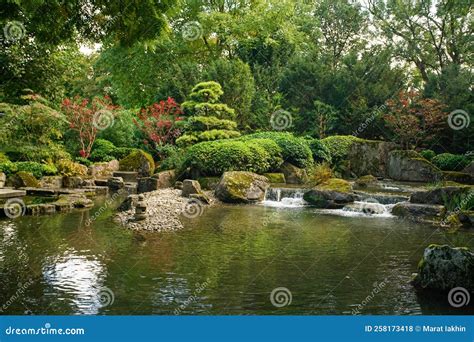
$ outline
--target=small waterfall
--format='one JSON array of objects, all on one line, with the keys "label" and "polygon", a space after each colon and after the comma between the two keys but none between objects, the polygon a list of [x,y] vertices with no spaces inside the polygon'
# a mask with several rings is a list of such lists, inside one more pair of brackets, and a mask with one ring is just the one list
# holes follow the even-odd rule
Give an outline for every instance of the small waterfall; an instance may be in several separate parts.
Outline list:
[{"label": "small waterfall", "polygon": [[266,190],[265,199],[263,204],[267,206],[284,207],[300,207],[306,205],[306,201],[304,201],[303,196],[306,190],[305,189],[291,188],[270,188]]}]

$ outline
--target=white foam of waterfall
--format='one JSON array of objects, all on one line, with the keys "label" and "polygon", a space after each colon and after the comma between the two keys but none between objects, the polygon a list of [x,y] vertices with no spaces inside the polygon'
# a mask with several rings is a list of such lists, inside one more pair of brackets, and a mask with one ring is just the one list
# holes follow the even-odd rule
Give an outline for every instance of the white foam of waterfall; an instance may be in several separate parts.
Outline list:
[{"label": "white foam of waterfall", "polygon": [[303,196],[305,191],[304,189],[282,188],[271,188],[267,190],[263,204],[263,205],[267,206],[278,207],[301,207],[307,205],[307,201],[304,201]]}]

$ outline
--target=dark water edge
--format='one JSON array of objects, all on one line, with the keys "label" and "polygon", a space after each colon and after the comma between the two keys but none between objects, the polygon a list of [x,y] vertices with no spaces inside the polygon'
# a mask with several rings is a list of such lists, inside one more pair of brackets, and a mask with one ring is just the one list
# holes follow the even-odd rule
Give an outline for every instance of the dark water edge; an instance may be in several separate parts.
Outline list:
[{"label": "dark water edge", "polygon": [[[260,206],[222,206],[206,209],[199,218],[185,220],[185,230],[168,233],[146,233],[129,231],[113,222],[110,209],[89,227],[84,223],[97,209],[50,216],[0,220],[0,314],[54,314],[147,315],[151,314],[262,315],[329,315],[373,314],[394,315],[445,314],[468,314],[472,308],[451,308],[445,295],[417,294],[409,282],[424,249],[429,243],[474,247],[473,231],[446,232],[427,224],[415,223],[394,218],[344,217],[323,214],[312,208],[275,208]],[[291,304],[281,307],[274,306],[269,298],[273,290],[284,287],[291,292]]]}]

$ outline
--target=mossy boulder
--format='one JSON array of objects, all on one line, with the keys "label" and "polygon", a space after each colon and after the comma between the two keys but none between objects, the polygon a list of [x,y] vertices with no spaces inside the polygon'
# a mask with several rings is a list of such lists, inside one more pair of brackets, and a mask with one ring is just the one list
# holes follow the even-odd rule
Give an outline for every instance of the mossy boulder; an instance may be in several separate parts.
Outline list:
[{"label": "mossy boulder", "polygon": [[443,205],[427,204],[412,203],[406,202],[402,202],[396,204],[392,209],[392,214],[396,216],[411,219],[416,221],[431,222],[438,222],[446,215],[446,209]]},{"label": "mossy boulder", "polygon": [[268,179],[270,183],[286,183],[285,176],[283,173],[264,173],[263,176],[264,176]]},{"label": "mossy boulder", "polygon": [[224,173],[215,191],[216,197],[224,202],[231,203],[253,203],[265,200],[264,199],[266,190],[269,186],[269,182],[267,178],[263,176],[251,172],[239,171],[232,171]]},{"label": "mossy boulder", "polygon": [[428,289],[443,292],[447,292],[456,287],[461,287],[474,294],[474,254],[467,248],[460,247],[454,248],[447,245],[437,245],[433,244],[424,249],[423,257],[419,263],[418,267],[418,271],[412,282],[415,287],[419,289]]},{"label": "mossy boulder", "polygon": [[443,179],[447,181],[453,181],[458,183],[467,184],[474,184],[474,178],[471,174],[463,172],[449,171],[443,171]]},{"label": "mossy boulder", "polygon": [[350,183],[342,179],[332,178],[310,190],[303,195],[303,199],[312,205],[318,208],[335,209],[340,209],[350,203],[354,202],[355,198],[352,192],[352,187]]},{"label": "mossy boulder", "polygon": [[366,175],[361,177],[360,177],[355,181],[355,185],[362,188],[368,187],[368,186],[377,184],[378,182],[377,178],[371,175]]},{"label": "mossy boulder", "polygon": [[31,173],[23,171],[19,171],[14,175],[9,178],[8,183],[9,184],[15,188],[28,187],[36,187],[34,188],[40,187],[40,184],[38,180]]},{"label": "mossy boulder", "polygon": [[153,174],[155,168],[155,164],[152,156],[149,154],[141,150],[136,150],[128,155],[128,156],[119,161],[119,166],[121,171],[131,171],[138,172],[138,177],[148,177]]},{"label": "mossy boulder", "polygon": [[397,150],[389,152],[388,176],[393,179],[401,181],[426,182],[434,182],[442,179],[443,175],[440,169],[424,158],[417,152],[413,150]]},{"label": "mossy boulder", "polygon": [[280,168],[279,172],[284,174],[285,179],[287,184],[303,184],[307,182],[308,182],[308,178],[306,170],[298,167],[290,163],[286,162],[285,161]]},{"label": "mossy boulder", "polygon": [[426,204],[430,204],[445,205],[447,200],[457,197],[466,197],[473,189],[469,186],[464,186],[445,186],[425,191],[418,191],[413,193],[410,197],[410,203]]}]

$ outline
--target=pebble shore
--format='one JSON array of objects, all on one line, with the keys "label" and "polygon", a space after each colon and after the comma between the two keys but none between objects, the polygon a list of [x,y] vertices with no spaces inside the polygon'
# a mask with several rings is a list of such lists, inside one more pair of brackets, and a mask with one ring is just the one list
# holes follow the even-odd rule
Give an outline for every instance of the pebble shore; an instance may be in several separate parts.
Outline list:
[{"label": "pebble shore", "polygon": [[210,205],[206,205],[199,201],[187,198],[181,196],[181,190],[175,189],[162,189],[142,194],[145,199],[144,201],[147,207],[147,218],[142,221],[134,221],[135,208],[126,211],[118,212],[115,219],[124,226],[130,229],[135,230],[161,232],[178,230],[184,228],[181,219],[185,218],[190,219],[199,217],[206,208],[216,203],[213,192],[205,192],[212,200]]}]

